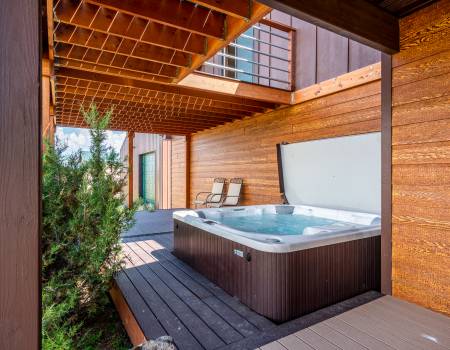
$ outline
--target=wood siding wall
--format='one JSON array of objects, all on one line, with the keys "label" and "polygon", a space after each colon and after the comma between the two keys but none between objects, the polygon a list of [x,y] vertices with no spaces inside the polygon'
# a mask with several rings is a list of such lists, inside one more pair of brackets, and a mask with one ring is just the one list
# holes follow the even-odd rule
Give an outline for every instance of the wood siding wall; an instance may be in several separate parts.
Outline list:
[{"label": "wood siding wall", "polygon": [[392,228],[393,248],[393,295],[450,315],[450,59],[450,0],[442,0],[400,21],[401,42],[401,52],[393,56],[393,179],[393,224]]},{"label": "wood siding wall", "polygon": [[[270,19],[284,24],[296,29],[295,72],[295,85],[296,89],[301,89],[309,86],[338,76],[380,61],[380,52],[367,46],[354,41],[284,13],[274,9],[269,16]],[[275,77],[278,71],[274,70],[270,74]]]},{"label": "wood siding wall", "polygon": [[181,137],[173,137],[172,142],[172,168],[171,172],[172,180],[172,208],[184,208],[188,207],[187,200],[187,182],[190,180],[186,177],[187,161],[187,154],[188,154],[186,137]]},{"label": "wood siding wall", "polygon": [[371,132],[380,130],[380,81],[378,80],[330,95],[314,99],[296,105],[218,127],[192,135],[191,144],[190,185],[190,205],[197,192],[210,191],[213,177],[244,177],[244,182],[242,204],[280,203],[280,199],[276,155],[276,144],[284,141],[293,142]]},{"label": "wood siding wall", "polygon": [[[156,166],[156,180],[155,195],[157,209],[158,208],[162,207],[163,191],[163,162],[162,145],[163,139],[161,135],[155,134],[136,133],[134,139],[133,180],[133,200],[138,200],[140,193],[140,181],[139,156],[146,153],[155,152]],[[128,138],[126,138],[121,148],[120,155],[123,160],[128,156]],[[128,166],[128,162],[126,162],[126,166]],[[129,193],[127,189],[125,193]]]}]

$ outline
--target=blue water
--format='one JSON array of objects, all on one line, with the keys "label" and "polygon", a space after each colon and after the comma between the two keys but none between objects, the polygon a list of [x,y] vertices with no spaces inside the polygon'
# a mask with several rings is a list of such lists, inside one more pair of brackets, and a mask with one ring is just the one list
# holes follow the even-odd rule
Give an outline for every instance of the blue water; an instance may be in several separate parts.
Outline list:
[{"label": "blue water", "polygon": [[283,235],[298,235],[303,233],[304,228],[311,226],[321,226],[328,225],[338,222],[333,220],[301,215],[264,214],[262,215],[232,216],[224,216],[219,219],[214,218],[214,220],[221,222],[222,224],[237,230],[248,232],[252,232],[264,234]]}]

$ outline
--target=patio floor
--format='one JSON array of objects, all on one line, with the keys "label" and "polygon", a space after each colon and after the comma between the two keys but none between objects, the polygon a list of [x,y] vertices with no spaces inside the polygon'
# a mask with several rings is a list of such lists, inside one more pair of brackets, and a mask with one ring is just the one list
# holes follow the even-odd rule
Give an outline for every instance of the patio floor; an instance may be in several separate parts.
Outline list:
[{"label": "patio floor", "polygon": [[318,349],[362,349],[385,350],[400,349],[411,350],[420,349],[439,350],[450,349],[450,318],[410,303],[389,296],[385,296],[307,328],[271,343],[261,347],[260,350],[296,350],[303,349],[307,350]]},{"label": "patio floor", "polygon": [[136,237],[148,235],[164,233],[168,233],[173,231],[173,223],[172,216],[173,212],[182,209],[165,209],[163,210],[156,210],[152,212],[146,211],[139,211],[135,213],[136,224],[128,231],[123,233],[121,237]]}]

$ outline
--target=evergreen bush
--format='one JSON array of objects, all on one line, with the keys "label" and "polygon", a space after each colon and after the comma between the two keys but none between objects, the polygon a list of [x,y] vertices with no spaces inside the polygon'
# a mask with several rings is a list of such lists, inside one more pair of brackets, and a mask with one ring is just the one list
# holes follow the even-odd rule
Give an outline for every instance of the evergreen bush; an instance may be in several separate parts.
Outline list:
[{"label": "evergreen bush", "polygon": [[128,208],[124,205],[125,197],[121,190],[125,184],[127,172],[115,151],[105,144],[106,136],[105,131],[111,116],[111,110],[101,117],[93,104],[88,111],[82,111],[85,119],[90,128],[91,142],[89,157],[83,157],[81,152],[65,155],[66,147],[56,140],[54,145],[46,144],[43,160],[43,178],[42,185],[43,207],[42,260],[42,344],[44,349],[79,349],[96,348],[92,343],[100,336],[99,331],[92,333],[92,326],[102,315],[108,302],[108,290],[111,288],[114,274],[122,267],[122,257],[120,243],[120,233],[130,228],[133,223],[134,208]]}]

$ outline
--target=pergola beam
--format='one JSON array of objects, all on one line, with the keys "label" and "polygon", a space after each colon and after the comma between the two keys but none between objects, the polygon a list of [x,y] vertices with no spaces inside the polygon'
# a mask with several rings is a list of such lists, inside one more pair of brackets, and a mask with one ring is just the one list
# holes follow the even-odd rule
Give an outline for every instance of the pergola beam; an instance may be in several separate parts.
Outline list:
[{"label": "pergola beam", "polygon": [[278,103],[272,102],[265,102],[233,95],[234,96],[218,93],[213,93],[204,90],[174,85],[161,84],[154,82],[150,82],[134,79],[129,79],[117,76],[91,72],[76,69],[60,67],[57,73],[58,76],[63,76],[86,80],[94,80],[98,82],[102,82],[119,85],[152,90],[163,93],[172,93],[176,94],[210,99],[225,102],[266,109],[272,109],[276,107]]},{"label": "pergola beam", "polygon": [[259,2],[293,16],[364,44],[386,53],[391,54],[395,53],[399,51],[399,23],[397,18],[368,1],[356,0],[259,0]]},{"label": "pergola beam", "polygon": [[185,30],[215,39],[224,40],[226,32],[225,19],[224,15],[215,11],[211,11],[203,7],[196,6],[192,3],[187,1],[171,0],[156,1],[134,0],[122,1],[124,0],[86,0],[90,3],[122,12],[132,16],[136,16],[162,24]]},{"label": "pergola beam", "polygon": [[189,0],[195,3],[207,7],[219,12],[235,17],[242,19],[249,20],[251,16],[252,0]]}]

